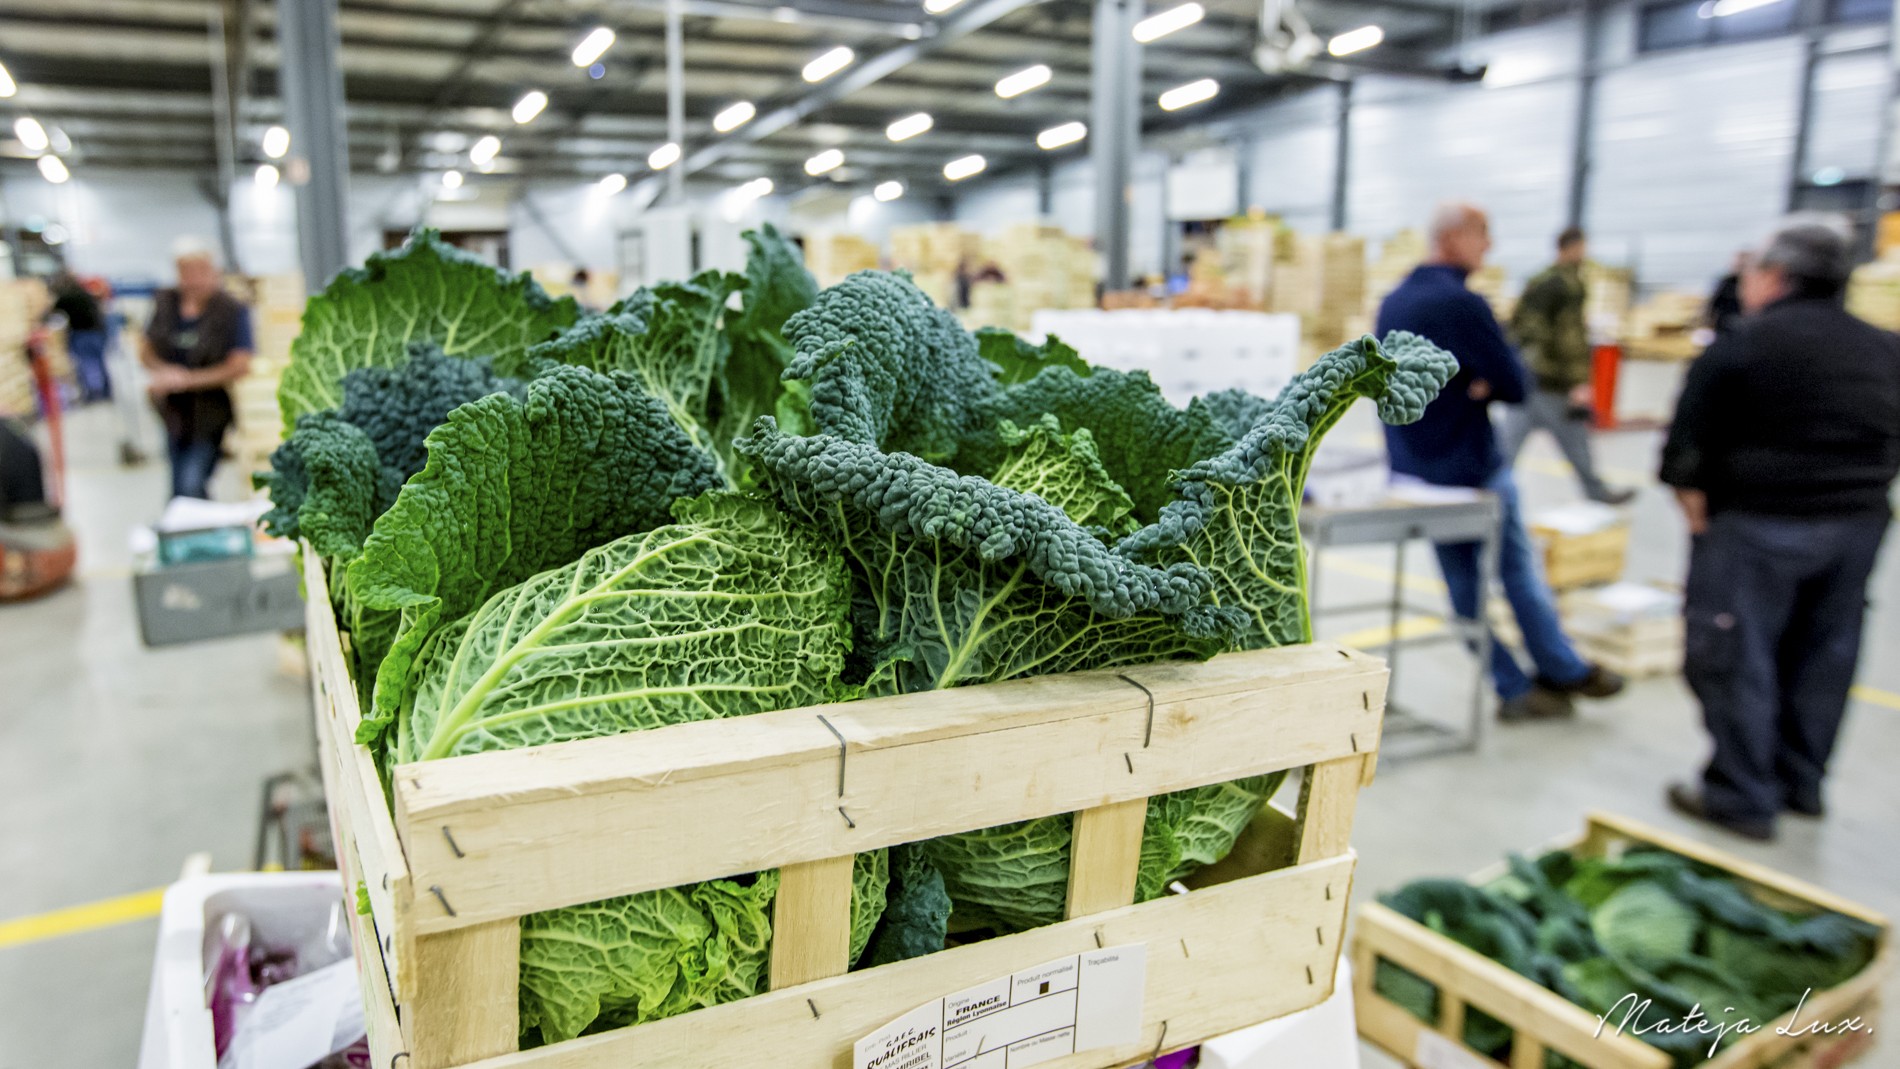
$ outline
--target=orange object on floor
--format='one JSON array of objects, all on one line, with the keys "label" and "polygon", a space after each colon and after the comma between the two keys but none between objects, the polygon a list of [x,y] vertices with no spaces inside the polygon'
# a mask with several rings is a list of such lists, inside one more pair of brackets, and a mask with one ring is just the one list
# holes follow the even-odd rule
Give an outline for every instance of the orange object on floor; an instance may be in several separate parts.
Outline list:
[{"label": "orange object on floor", "polygon": [[1595,345],[1592,354],[1592,369],[1594,426],[1598,429],[1613,429],[1618,426],[1615,408],[1618,375],[1622,353],[1620,345],[1614,344]]}]

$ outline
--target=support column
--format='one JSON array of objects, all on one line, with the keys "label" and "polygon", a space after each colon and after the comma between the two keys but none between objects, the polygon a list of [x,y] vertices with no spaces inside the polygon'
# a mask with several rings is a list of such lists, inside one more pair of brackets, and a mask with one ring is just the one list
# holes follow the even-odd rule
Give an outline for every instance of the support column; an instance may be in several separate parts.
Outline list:
[{"label": "support column", "polygon": [[1353,81],[1348,79],[1338,83],[1338,100],[1333,185],[1330,218],[1330,228],[1334,231],[1346,230],[1348,195],[1350,174],[1351,116],[1353,104]]},{"label": "support column", "polygon": [[1132,27],[1142,11],[1138,0],[1096,0],[1092,41],[1090,152],[1094,182],[1095,241],[1102,256],[1104,289],[1126,289],[1131,284],[1130,255],[1130,225],[1133,172],[1140,136],[1141,51],[1132,37]]},{"label": "support column", "polygon": [[1053,165],[1045,161],[1037,166],[1037,187],[1038,213],[1041,218],[1047,219],[1053,215],[1054,195],[1054,172]]},{"label": "support column", "polygon": [[277,32],[281,48],[280,79],[291,143],[288,172],[296,188],[300,253],[307,291],[314,294],[347,265],[347,212],[348,153],[344,122],[342,84],[338,60],[337,0],[299,0],[278,6]]},{"label": "support column", "polygon": [[1806,183],[1805,167],[1813,120],[1816,76],[1822,53],[1822,39],[1820,30],[1810,30],[1805,38],[1803,63],[1798,92],[1797,123],[1791,153],[1786,204],[1787,211],[1792,212],[1797,209],[1803,187]]},{"label": "support column", "polygon": [[1582,16],[1582,38],[1578,85],[1578,102],[1574,129],[1566,215],[1567,225],[1582,226],[1586,212],[1590,173],[1593,166],[1592,138],[1594,130],[1598,75],[1602,60],[1606,0],[1584,0]]},{"label": "support column", "polygon": [[667,100],[667,128],[669,141],[681,148],[681,161],[667,170],[669,204],[677,205],[683,202],[684,159],[685,153],[683,125],[684,78],[683,55],[682,0],[667,0],[665,11],[666,84]]}]

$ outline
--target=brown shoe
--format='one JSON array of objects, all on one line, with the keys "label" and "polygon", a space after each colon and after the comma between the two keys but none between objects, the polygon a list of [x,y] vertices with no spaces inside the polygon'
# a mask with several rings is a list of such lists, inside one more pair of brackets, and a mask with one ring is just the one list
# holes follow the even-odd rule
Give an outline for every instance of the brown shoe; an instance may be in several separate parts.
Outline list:
[{"label": "brown shoe", "polygon": [[1567,718],[1575,715],[1575,707],[1569,695],[1538,684],[1525,694],[1499,703],[1498,718],[1503,723],[1516,723]]},{"label": "brown shoe", "polygon": [[1560,684],[1540,675],[1538,686],[1560,693],[1594,699],[1608,698],[1619,693],[1625,688],[1627,681],[1623,676],[1598,664],[1591,663],[1587,674],[1580,680],[1567,684]]},{"label": "brown shoe", "polygon": [[1768,842],[1775,840],[1775,829],[1772,819],[1757,821],[1735,820],[1718,816],[1708,810],[1700,790],[1687,784],[1677,783],[1667,787],[1666,798],[1671,808],[1682,814],[1716,826],[1753,841]]}]

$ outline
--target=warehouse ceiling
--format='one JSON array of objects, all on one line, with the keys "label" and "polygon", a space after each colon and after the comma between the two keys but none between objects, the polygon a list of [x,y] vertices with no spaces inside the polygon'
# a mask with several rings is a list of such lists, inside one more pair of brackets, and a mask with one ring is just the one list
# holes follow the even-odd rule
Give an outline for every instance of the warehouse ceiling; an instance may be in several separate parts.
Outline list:
[{"label": "warehouse ceiling", "polygon": [[[985,155],[992,171],[1033,166],[1057,155],[1036,148],[1039,131],[1089,117],[1090,0],[965,0],[938,16],[925,13],[922,0],[683,0],[687,165],[698,179],[740,182],[764,175],[787,189],[808,182],[803,161],[825,148],[842,149],[846,162],[822,181],[904,181],[940,187],[944,162],[969,152]],[[353,170],[404,173],[468,166],[467,146],[488,133],[502,138],[494,171],[532,176],[639,176],[667,130],[663,0],[340,0],[341,62]],[[262,162],[262,131],[280,119],[274,4],[249,0],[0,0],[0,58],[20,88],[0,105],[7,122],[28,113],[71,141],[70,165],[216,172],[219,84],[228,84],[238,169]],[[1258,0],[1204,0],[1206,18],[1144,47],[1144,123],[1151,129],[1255,104],[1312,78],[1377,68],[1445,77],[1427,61],[1481,18],[1458,0],[1356,0],[1302,7],[1322,37],[1376,22],[1387,36],[1375,50],[1297,77],[1265,75],[1250,59],[1258,20]],[[1204,77],[1221,83],[1214,101],[1170,115],[1155,103],[1162,91]],[[818,86],[801,80],[804,64],[839,44],[855,50],[856,64]],[[1037,63],[1053,69],[1048,85],[1007,101],[993,91],[998,78]],[[618,38],[592,71],[570,61],[576,44],[596,26],[610,27]],[[710,125],[715,113],[741,99],[756,105],[755,126],[719,136]],[[901,143],[885,136],[890,122],[920,110],[934,117],[933,129]],[[523,126],[512,121],[509,108],[531,88],[548,93],[547,110]],[[0,163],[25,168],[34,153],[11,139],[0,141]]]}]

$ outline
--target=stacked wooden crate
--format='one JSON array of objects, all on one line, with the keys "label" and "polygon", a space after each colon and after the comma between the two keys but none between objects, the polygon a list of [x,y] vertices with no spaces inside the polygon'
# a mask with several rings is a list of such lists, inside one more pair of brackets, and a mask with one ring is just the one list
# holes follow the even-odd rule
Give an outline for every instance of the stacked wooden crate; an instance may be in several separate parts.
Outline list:
[{"label": "stacked wooden crate", "polygon": [[31,366],[27,358],[26,348],[28,336],[39,319],[44,291],[30,280],[0,280],[0,417],[26,417],[37,412],[37,395]]},{"label": "stacked wooden crate", "polygon": [[[1625,582],[1567,590],[1557,596],[1557,608],[1566,633],[1584,657],[1628,678],[1648,678],[1673,675],[1681,671],[1686,647],[1681,592],[1671,586]],[[1496,639],[1512,648],[1522,648],[1522,637],[1508,603],[1500,598],[1491,604],[1488,615]]]},{"label": "stacked wooden crate", "polygon": [[250,283],[255,350],[249,373],[231,387],[237,424],[229,443],[237,465],[246,473],[267,470],[270,455],[285,434],[276,397],[279,380],[289,361],[291,347],[299,332],[306,294],[301,273],[258,277]]},{"label": "stacked wooden crate", "polygon": [[1848,286],[1847,303],[1849,311],[1870,323],[1888,330],[1900,330],[1900,250],[1895,250],[1888,258],[1862,265],[1854,270]]},{"label": "stacked wooden crate", "polygon": [[[1315,1005],[1330,995],[1356,859],[1348,843],[1357,793],[1374,771],[1387,677],[1379,660],[1325,643],[1222,655],[1204,663],[1168,662],[672,725],[643,732],[397,766],[385,777],[355,735],[361,718],[320,555],[305,552],[309,647],[322,764],[341,871],[368,907],[348,914],[374,1064],[443,1069],[470,1064],[568,1069],[610,1065],[725,1066],[767,1061],[778,1069],[836,1069],[861,1037],[933,1000],[1063,957],[1141,945],[1147,978],[1125,1042],[1061,1058],[1063,1069],[1107,1069]],[[770,868],[780,872],[765,994],[520,1053],[518,1008],[520,918],[538,911]],[[1023,819],[1075,814],[1065,921],[854,972],[848,956],[852,863],[855,853]],[[1296,767],[1304,770],[1295,812],[1265,806],[1228,857],[1185,880],[1185,892],[1134,903],[1148,796]]]},{"label": "stacked wooden crate", "polygon": [[1026,331],[1036,310],[1095,307],[1095,256],[1087,242],[1047,223],[1013,224],[985,243],[986,260],[996,266],[1006,281],[992,285],[980,299],[987,317],[978,314],[979,296],[973,286],[969,321],[974,325],[995,325]]},{"label": "stacked wooden crate", "polygon": [[875,269],[880,266],[879,250],[874,245],[857,235],[845,233],[817,233],[805,236],[804,251],[806,265],[822,288],[834,285],[856,271]]},{"label": "stacked wooden crate", "polygon": [[1216,234],[1215,251],[1222,275],[1228,284],[1246,294],[1250,308],[1268,309],[1276,262],[1291,259],[1292,232],[1275,217],[1248,217],[1229,221]]},{"label": "stacked wooden crate", "polygon": [[1677,291],[1667,291],[1656,295],[1632,308],[1624,344],[1625,355],[1635,359],[1677,361],[1693,359],[1702,349],[1693,339],[1693,333],[1701,323],[1705,306],[1705,299],[1699,294]]},{"label": "stacked wooden crate", "polygon": [[1285,255],[1273,265],[1270,285],[1269,310],[1300,315],[1308,343],[1318,350],[1332,349],[1346,339],[1348,330],[1358,325],[1364,307],[1368,275],[1364,239],[1355,235],[1335,233],[1323,235],[1296,235],[1279,250]]},{"label": "stacked wooden crate", "polygon": [[941,307],[954,308],[958,302],[956,277],[960,266],[966,263],[977,266],[983,256],[982,241],[979,235],[947,221],[893,228],[891,239],[892,267],[909,271],[917,285]]},{"label": "stacked wooden crate", "polygon": [[1593,338],[1609,340],[1622,338],[1626,330],[1633,298],[1633,278],[1630,269],[1607,266],[1594,261],[1587,261],[1583,266],[1583,277],[1586,289],[1585,320]]}]

